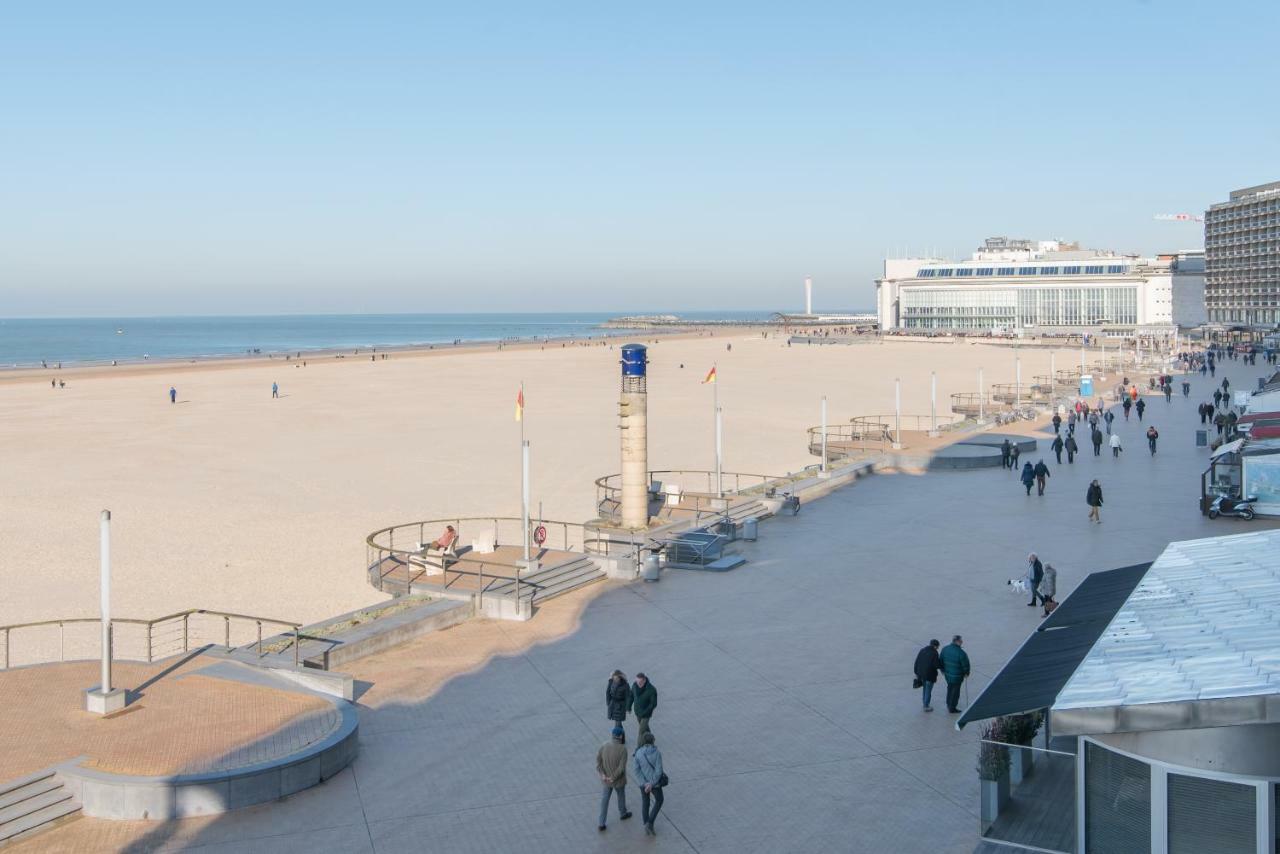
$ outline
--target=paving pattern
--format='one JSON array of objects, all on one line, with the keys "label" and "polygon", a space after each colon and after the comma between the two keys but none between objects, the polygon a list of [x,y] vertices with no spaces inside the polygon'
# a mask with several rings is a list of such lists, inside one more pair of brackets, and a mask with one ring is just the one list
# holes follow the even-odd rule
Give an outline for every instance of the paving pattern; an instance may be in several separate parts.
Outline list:
[{"label": "paving pattern", "polygon": [[[1045,497],[1027,496],[1013,474],[1001,469],[871,477],[762,527],[760,542],[741,546],[749,563],[732,573],[668,572],[659,584],[600,584],[549,602],[526,624],[473,621],[352,664],[361,694],[361,752],[355,763],[328,783],[280,802],[201,820],[127,825],[84,819],[13,851],[189,850],[262,853],[322,849],[358,852],[694,851],[699,852],[972,852],[978,843],[977,726],[958,733],[945,710],[924,714],[910,685],[913,654],[928,638],[963,633],[974,668],[972,698],[1036,625],[1039,611],[1008,592],[1006,580],[1023,574],[1027,552],[1035,551],[1059,569],[1060,600],[1089,572],[1153,559],[1169,541],[1272,527],[1274,522],[1210,521],[1197,512],[1199,479],[1208,451],[1194,446],[1198,397],[1151,400],[1146,423],[1116,421],[1127,450],[1120,460],[1086,455],[1058,466],[1046,446],[1022,459],[1045,459],[1053,471]],[[656,839],[644,836],[637,817],[597,832],[594,753],[609,731],[601,693],[613,668],[649,673],[661,696],[652,725],[671,780]],[[1106,497],[1101,526],[1088,523],[1085,490],[1092,477],[1101,479]],[[1226,372],[1236,387],[1251,387],[1264,370],[1231,365]],[[1154,420],[1162,435],[1158,456],[1150,457],[1141,435]],[[638,791],[630,787],[628,804],[638,812]]]}]

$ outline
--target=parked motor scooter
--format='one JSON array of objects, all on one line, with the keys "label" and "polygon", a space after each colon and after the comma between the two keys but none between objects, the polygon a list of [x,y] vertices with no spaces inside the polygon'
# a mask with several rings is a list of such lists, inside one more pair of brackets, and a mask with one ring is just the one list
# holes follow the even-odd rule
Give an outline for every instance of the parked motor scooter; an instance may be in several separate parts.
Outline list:
[{"label": "parked motor scooter", "polygon": [[1211,520],[1222,516],[1235,516],[1247,520],[1252,520],[1256,516],[1252,504],[1257,501],[1257,496],[1247,496],[1243,498],[1234,498],[1225,494],[1219,494],[1217,498],[1213,501],[1208,510],[1208,515]]}]

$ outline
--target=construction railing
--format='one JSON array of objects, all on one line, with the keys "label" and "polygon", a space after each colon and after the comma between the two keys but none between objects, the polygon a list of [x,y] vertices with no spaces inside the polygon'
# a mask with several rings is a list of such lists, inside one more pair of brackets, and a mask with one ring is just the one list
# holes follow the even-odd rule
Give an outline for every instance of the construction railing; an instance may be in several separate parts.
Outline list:
[{"label": "construction railing", "polygon": [[[190,609],[154,619],[111,618],[113,660],[149,662],[206,647],[255,648],[262,657],[263,625],[275,628],[267,634],[279,634],[281,626],[293,635],[294,663],[298,665],[298,639],[302,623],[203,609]],[[101,654],[101,618],[91,617],[52,620],[0,626],[0,664],[3,668],[99,658]]]}]

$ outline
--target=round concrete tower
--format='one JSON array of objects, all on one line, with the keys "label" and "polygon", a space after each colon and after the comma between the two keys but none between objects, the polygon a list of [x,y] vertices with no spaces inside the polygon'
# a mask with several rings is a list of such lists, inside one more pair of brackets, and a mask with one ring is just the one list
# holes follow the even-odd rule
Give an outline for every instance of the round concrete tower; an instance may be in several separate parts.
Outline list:
[{"label": "round concrete tower", "polygon": [[640,344],[626,344],[621,347],[620,431],[621,435],[621,474],[622,480],[621,513],[622,527],[632,529],[643,529],[649,525],[648,496],[650,484],[647,457],[647,348]]}]

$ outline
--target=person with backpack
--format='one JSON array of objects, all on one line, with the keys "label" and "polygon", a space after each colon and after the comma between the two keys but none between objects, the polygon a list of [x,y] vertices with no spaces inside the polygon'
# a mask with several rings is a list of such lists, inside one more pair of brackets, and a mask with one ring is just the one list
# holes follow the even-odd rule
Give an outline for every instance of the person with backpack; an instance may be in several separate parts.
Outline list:
[{"label": "person with backpack", "polygon": [[1153,424],[1146,432],[1147,439],[1151,456],[1156,455],[1157,446],[1158,432]]},{"label": "person with backpack", "polygon": [[918,652],[913,668],[915,687],[923,689],[923,707],[925,712],[932,712],[931,699],[933,687],[936,682],[941,665],[938,651],[940,643],[937,639],[931,639],[929,643]]},{"label": "person with backpack", "polygon": [[1097,479],[1094,479],[1088,488],[1086,498],[1086,502],[1090,508],[1089,515],[1089,520],[1100,524],[1100,508],[1103,502],[1103,496],[1101,487]]},{"label": "person with backpack", "polygon": [[642,798],[642,821],[647,835],[656,835],[654,824],[664,802],[663,788],[670,782],[663,768],[661,754],[656,747],[654,735],[647,731],[640,738],[641,743],[634,755],[634,767]]}]

